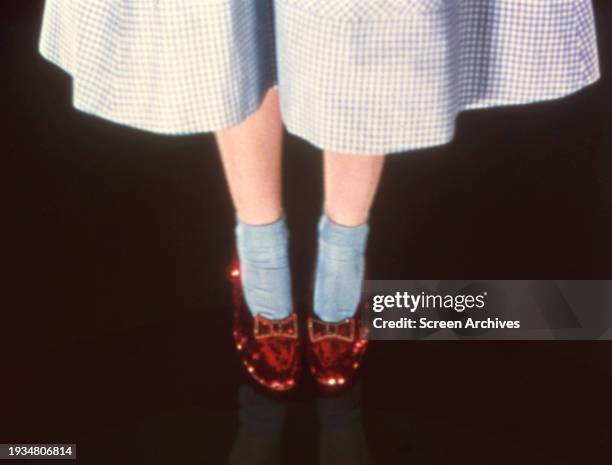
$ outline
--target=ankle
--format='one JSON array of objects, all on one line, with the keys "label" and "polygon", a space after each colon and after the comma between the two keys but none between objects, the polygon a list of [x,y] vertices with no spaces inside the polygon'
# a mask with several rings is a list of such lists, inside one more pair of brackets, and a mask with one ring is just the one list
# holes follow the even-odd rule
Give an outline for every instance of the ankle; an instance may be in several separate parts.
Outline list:
[{"label": "ankle", "polygon": [[264,211],[251,212],[244,212],[236,209],[234,215],[237,222],[240,222],[246,225],[255,227],[260,226],[265,226],[272,224],[285,217],[285,212],[284,208],[281,207],[275,208]]}]

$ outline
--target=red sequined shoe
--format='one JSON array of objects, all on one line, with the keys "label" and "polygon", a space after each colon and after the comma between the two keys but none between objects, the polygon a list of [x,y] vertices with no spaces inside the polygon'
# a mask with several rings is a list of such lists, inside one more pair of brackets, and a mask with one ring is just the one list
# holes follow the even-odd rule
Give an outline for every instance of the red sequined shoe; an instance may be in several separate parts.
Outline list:
[{"label": "red sequined shoe", "polygon": [[233,314],[233,334],[236,348],[250,377],[263,386],[274,391],[287,391],[296,385],[298,373],[300,356],[300,346],[297,315],[295,311],[285,319],[279,320],[272,320],[259,315],[253,317],[248,308],[243,294],[240,276],[240,266],[238,258],[234,255],[229,272],[233,288],[232,296]]},{"label": "red sequined shoe", "polygon": [[308,336],[307,359],[310,372],[313,377],[320,386],[329,392],[339,391],[352,383],[359,368],[368,343],[366,331],[361,326],[361,312],[365,302],[361,302],[354,317],[333,323],[325,322],[311,314],[308,318]]}]

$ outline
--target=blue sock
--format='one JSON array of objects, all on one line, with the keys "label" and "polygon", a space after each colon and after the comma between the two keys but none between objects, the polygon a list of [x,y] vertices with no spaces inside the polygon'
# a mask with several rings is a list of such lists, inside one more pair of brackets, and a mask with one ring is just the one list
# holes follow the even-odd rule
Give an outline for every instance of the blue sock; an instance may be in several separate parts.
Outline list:
[{"label": "blue sock", "polygon": [[247,305],[252,315],[260,314],[269,319],[283,319],[290,315],[293,309],[291,289],[291,280],[288,255],[288,231],[284,212],[279,219],[272,223],[261,225],[252,225],[244,223],[237,216],[235,230],[240,267],[242,287]]},{"label": "blue sock", "polygon": [[329,322],[336,322],[353,316],[361,299],[362,282],[364,275],[365,259],[364,257],[369,227],[367,222],[355,227],[350,227],[336,224],[324,214],[320,218],[318,225],[318,249],[315,280],[314,301],[314,312],[321,320]]}]

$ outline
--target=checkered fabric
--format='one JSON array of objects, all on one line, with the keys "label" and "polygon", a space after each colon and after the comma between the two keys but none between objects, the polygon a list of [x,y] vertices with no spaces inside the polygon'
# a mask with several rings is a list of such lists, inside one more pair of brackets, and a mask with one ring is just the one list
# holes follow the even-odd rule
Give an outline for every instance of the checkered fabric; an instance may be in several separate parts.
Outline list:
[{"label": "checkered fabric", "polygon": [[592,0],[46,0],[40,47],[42,55],[73,75],[73,105],[84,112],[137,128],[165,134],[187,134],[219,130],[240,123],[257,109],[267,89],[277,85],[280,93],[282,115],[288,131],[321,148],[353,153],[385,154],[402,152],[448,143],[454,135],[456,116],[463,110],[541,101],[566,96],[596,81],[600,74]]}]

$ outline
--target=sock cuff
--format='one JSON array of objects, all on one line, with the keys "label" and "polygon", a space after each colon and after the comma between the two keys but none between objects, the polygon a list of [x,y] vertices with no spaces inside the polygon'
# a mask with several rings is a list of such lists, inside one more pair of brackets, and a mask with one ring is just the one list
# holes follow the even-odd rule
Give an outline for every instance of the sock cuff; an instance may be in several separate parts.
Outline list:
[{"label": "sock cuff", "polygon": [[284,211],[281,216],[275,222],[259,225],[254,225],[243,222],[236,214],[236,221],[235,232],[239,248],[246,247],[250,249],[275,248],[286,245],[288,241],[288,237],[289,233],[286,221],[286,215]]},{"label": "sock cuff", "polygon": [[355,227],[341,225],[335,222],[328,217],[324,212],[319,219],[318,226],[319,240],[327,244],[340,247],[363,250],[366,245],[369,232],[369,225],[367,221]]}]

